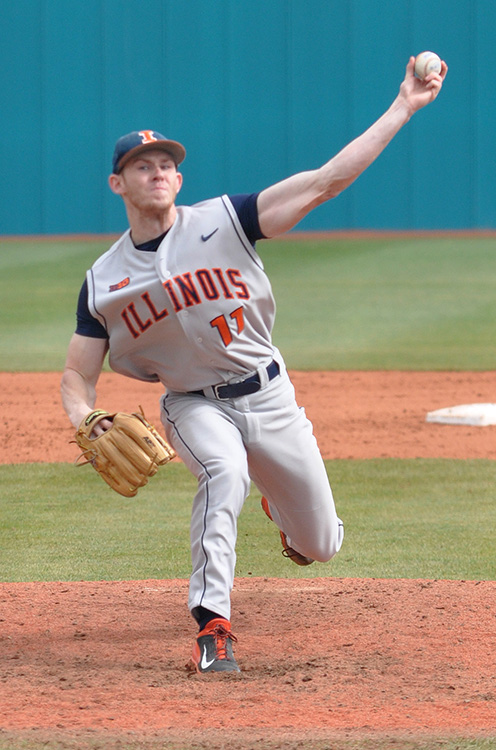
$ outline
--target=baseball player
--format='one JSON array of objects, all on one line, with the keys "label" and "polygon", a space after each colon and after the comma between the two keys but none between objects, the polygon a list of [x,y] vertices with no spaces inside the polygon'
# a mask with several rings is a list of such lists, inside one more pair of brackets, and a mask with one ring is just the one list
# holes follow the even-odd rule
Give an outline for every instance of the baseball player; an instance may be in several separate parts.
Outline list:
[{"label": "baseball player", "polygon": [[[262,507],[279,529],[285,555],[300,566],[331,559],[341,547],[344,527],[336,512],[332,492],[310,422],[298,405],[282,356],[271,340],[275,309],[271,287],[255,245],[258,240],[286,233],[315,207],[346,189],[377,157],[415,112],[437,97],[448,69],[446,65],[422,81],[415,77],[412,56],[398,94],[390,107],[373,125],[320,168],[294,175],[258,193],[217,197],[192,206],[175,205],[183,180],[178,168],[185,156],[185,147],[153,130],[134,131],[116,141],[109,186],[124,201],[130,228],[89,270],[79,296],[76,331],[71,339],[61,386],[64,409],[75,428],[95,406],[97,383],[107,351],[112,369],[129,377],[165,385],[160,411],[166,437],[197,481],[190,526],[192,566],[189,590],[189,608],[198,625],[191,662],[199,673],[240,671],[233,652],[230,597],[234,578],[237,519],[253,481],[263,495]],[[103,420],[95,429],[96,435],[111,426]]]}]

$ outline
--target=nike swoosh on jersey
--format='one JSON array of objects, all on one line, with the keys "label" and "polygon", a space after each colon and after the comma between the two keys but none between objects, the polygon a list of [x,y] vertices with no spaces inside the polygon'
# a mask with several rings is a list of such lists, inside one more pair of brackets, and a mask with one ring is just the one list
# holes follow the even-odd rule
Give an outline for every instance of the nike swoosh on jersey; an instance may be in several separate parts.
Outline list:
[{"label": "nike swoosh on jersey", "polygon": [[202,234],[201,237],[202,241],[206,242],[207,241],[218,231],[219,227],[216,228],[216,229],[209,234],[207,235]]},{"label": "nike swoosh on jersey", "polygon": [[206,655],[207,649],[205,644],[204,647],[203,652],[200,664],[201,668],[205,670],[206,669],[215,661],[215,656],[212,660],[207,660]]}]

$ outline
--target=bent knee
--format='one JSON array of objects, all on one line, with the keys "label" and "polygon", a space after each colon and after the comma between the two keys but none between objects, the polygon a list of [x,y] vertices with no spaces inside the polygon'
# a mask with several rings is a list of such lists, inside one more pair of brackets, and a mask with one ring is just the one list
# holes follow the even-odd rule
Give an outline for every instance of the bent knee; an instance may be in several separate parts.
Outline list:
[{"label": "bent knee", "polygon": [[324,563],[332,559],[339,551],[342,545],[344,534],[344,530],[343,523],[338,519],[327,538],[323,538],[316,541],[318,542],[314,547],[313,552],[306,553],[314,559],[315,561]]}]

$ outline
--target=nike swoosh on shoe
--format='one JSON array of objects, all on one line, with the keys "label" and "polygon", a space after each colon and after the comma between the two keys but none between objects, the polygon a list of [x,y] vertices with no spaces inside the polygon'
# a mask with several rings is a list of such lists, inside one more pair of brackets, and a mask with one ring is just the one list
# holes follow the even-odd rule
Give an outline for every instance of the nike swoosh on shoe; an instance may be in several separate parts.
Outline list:
[{"label": "nike swoosh on shoe", "polygon": [[205,670],[208,669],[215,660],[215,655],[213,659],[209,660],[208,660],[206,656],[207,652],[206,644],[204,647],[203,652],[200,664],[201,669]]}]

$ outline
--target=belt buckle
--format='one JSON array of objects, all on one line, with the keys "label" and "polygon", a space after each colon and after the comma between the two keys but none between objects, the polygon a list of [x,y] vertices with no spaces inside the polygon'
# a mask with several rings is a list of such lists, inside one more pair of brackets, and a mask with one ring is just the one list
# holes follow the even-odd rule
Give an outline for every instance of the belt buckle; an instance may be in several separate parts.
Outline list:
[{"label": "belt buckle", "polygon": [[221,388],[225,388],[227,384],[223,383],[216,385],[212,386],[212,389],[215,396],[218,400],[229,400],[228,397],[223,396],[219,393],[219,389]]}]

